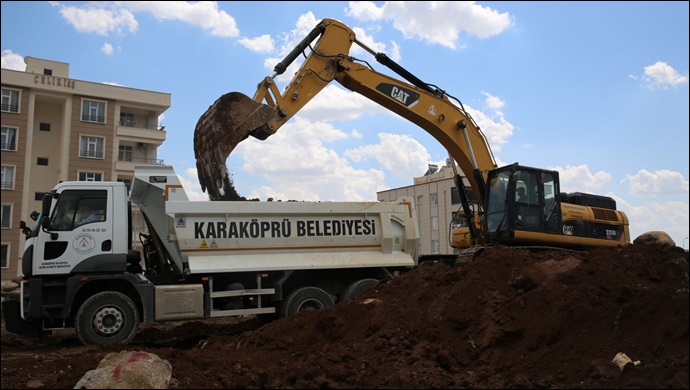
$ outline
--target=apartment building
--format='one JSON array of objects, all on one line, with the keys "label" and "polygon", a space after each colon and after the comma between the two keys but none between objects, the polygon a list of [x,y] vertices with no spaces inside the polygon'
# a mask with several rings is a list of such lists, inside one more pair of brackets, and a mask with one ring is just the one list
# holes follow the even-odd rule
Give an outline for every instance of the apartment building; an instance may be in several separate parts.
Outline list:
[{"label": "apartment building", "polygon": [[[447,158],[446,165],[440,168],[436,165],[430,163],[427,171],[423,176],[414,178],[413,185],[377,192],[377,201],[394,201],[403,195],[415,198],[415,205],[419,221],[420,239],[419,254],[452,254],[456,252],[450,245],[450,233],[454,227],[467,226],[458,190],[454,180],[454,172]],[[469,191],[468,197],[472,208],[476,207],[476,197]],[[467,179],[463,176],[465,186],[470,187]],[[458,172],[462,177],[462,171],[457,167]]]},{"label": "apartment building", "polygon": [[157,148],[166,140],[166,132],[159,122],[159,116],[171,106],[171,94],[73,79],[69,75],[69,64],[27,56],[25,72],[1,68],[2,100],[1,112],[2,208],[2,250],[1,267],[3,283],[21,274],[21,260],[25,239],[19,228],[20,220],[26,221],[28,226],[34,226],[29,214],[34,210],[40,210],[42,195],[60,181],[119,181],[131,184],[135,164],[162,164],[157,155]]}]

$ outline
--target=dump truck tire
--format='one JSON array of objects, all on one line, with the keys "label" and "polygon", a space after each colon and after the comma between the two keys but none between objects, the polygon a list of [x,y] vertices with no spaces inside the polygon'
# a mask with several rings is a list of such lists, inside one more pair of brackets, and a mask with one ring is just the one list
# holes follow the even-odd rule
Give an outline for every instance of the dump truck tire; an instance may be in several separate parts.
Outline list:
[{"label": "dump truck tire", "polygon": [[80,341],[85,345],[108,344],[127,344],[134,338],[138,331],[139,317],[137,308],[132,300],[122,293],[111,291],[97,293],[90,297],[80,306],[75,319],[75,330]]},{"label": "dump truck tire", "polygon": [[287,317],[304,310],[316,310],[329,307],[333,307],[335,303],[329,294],[321,288],[311,286],[297,289],[288,295],[281,305],[280,313],[281,317]]},{"label": "dump truck tire", "polygon": [[345,288],[342,293],[339,301],[343,302],[352,299],[361,294],[371,289],[376,286],[379,282],[379,280],[371,278],[366,278],[354,282]]}]

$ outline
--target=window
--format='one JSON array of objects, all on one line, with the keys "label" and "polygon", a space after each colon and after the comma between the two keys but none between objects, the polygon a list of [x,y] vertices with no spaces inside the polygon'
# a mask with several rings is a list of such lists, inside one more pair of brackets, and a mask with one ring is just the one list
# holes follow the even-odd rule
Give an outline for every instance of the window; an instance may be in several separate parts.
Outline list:
[{"label": "window", "polygon": [[457,187],[453,187],[452,189],[451,187],[451,204],[455,205],[456,204],[460,204],[461,202],[461,200],[458,189]]},{"label": "window", "polygon": [[438,200],[437,193],[432,193],[431,192],[430,197],[431,206],[437,206],[438,204]]},{"label": "window", "polygon": [[1,246],[0,259],[0,268],[8,268],[9,266],[9,260],[10,244],[2,244]]},{"label": "window", "polygon": [[42,201],[43,197],[46,194],[42,192],[35,192],[35,197],[34,199],[38,201]]},{"label": "window", "polygon": [[120,145],[119,148],[118,157],[118,161],[124,161],[131,162],[132,160],[132,146]]},{"label": "window", "polygon": [[82,105],[82,121],[86,122],[101,123],[105,123],[106,111],[106,103],[102,102],[87,100],[83,100]]},{"label": "window", "polygon": [[79,172],[79,176],[78,180],[81,181],[102,181],[102,173],[88,172]]},{"label": "window", "polygon": [[52,76],[53,72],[52,69],[50,69],[44,68],[44,75],[47,75]]},{"label": "window", "polygon": [[440,253],[440,249],[439,240],[432,240],[432,254],[438,254]]},{"label": "window", "polygon": [[120,125],[124,126],[133,127],[135,126],[134,115],[135,114],[127,113],[122,113],[121,111],[120,116]]},{"label": "window", "polygon": [[78,226],[88,223],[105,221],[107,217],[107,190],[65,190],[61,194],[50,217],[52,230],[65,231],[72,230]]},{"label": "window", "polygon": [[44,158],[38,157],[37,160],[37,165],[48,166],[48,158]]},{"label": "window", "polygon": [[9,151],[16,151],[17,149],[16,139],[17,133],[17,128],[7,127],[1,127],[1,149]]},{"label": "window", "polygon": [[1,171],[1,188],[10,190],[14,189],[14,166],[2,166]]},{"label": "window", "polygon": [[1,225],[2,229],[9,229],[11,224],[10,221],[11,223],[12,206],[10,205],[3,204],[2,206],[1,217]]},{"label": "window", "polygon": [[105,141],[104,138],[96,137],[82,136],[80,139],[80,144],[79,157],[104,159],[104,145]]},{"label": "window", "polygon": [[50,131],[51,129],[51,124],[49,123],[45,123],[41,122],[39,126],[39,130],[42,131]]},{"label": "window", "polygon": [[431,217],[431,226],[432,230],[438,230],[439,226],[439,223],[438,216],[435,216]]},{"label": "window", "polygon": [[18,90],[2,89],[1,111],[4,112],[15,113],[19,113],[19,97],[20,91]]}]

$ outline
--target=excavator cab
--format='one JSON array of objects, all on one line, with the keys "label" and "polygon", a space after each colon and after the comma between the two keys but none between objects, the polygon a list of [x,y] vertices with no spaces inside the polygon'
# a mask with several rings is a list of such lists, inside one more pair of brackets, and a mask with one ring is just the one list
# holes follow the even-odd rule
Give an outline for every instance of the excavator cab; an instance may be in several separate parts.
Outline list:
[{"label": "excavator cab", "polygon": [[518,241],[524,244],[533,238],[535,242],[543,242],[543,234],[561,234],[561,217],[559,179],[558,172],[528,167],[513,164],[491,171],[488,175],[485,202],[484,230],[486,243],[506,243],[512,241]]}]

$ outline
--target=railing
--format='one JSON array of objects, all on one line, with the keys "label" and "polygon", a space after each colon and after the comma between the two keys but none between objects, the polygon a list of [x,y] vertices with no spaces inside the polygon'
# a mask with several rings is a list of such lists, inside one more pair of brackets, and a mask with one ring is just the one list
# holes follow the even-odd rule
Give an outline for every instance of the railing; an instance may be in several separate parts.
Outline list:
[{"label": "railing", "polygon": [[1,104],[0,110],[3,112],[18,113],[19,109],[19,105],[5,104]]},{"label": "railing", "polygon": [[118,161],[123,162],[130,162],[148,164],[164,165],[164,160],[162,159],[137,158],[134,158],[124,159],[118,156]]},{"label": "railing", "polygon": [[1,146],[1,150],[14,151],[16,150],[16,143],[14,142],[10,142],[6,143],[2,143]]},{"label": "railing", "polygon": [[135,115],[131,116],[121,117],[119,121],[119,126],[138,128],[146,129],[151,130],[162,130],[164,127],[159,127],[156,120],[149,120],[149,116],[143,115]]},{"label": "railing", "polygon": [[104,153],[103,151],[85,150],[80,150],[79,153],[79,157],[83,157],[96,158],[103,159],[104,157]]},{"label": "railing", "polygon": [[2,181],[0,184],[1,189],[13,189],[14,187],[14,183],[11,181]]},{"label": "railing", "polygon": [[99,123],[105,123],[105,117],[103,116],[98,116],[92,115],[82,114],[81,120],[86,122]]}]

